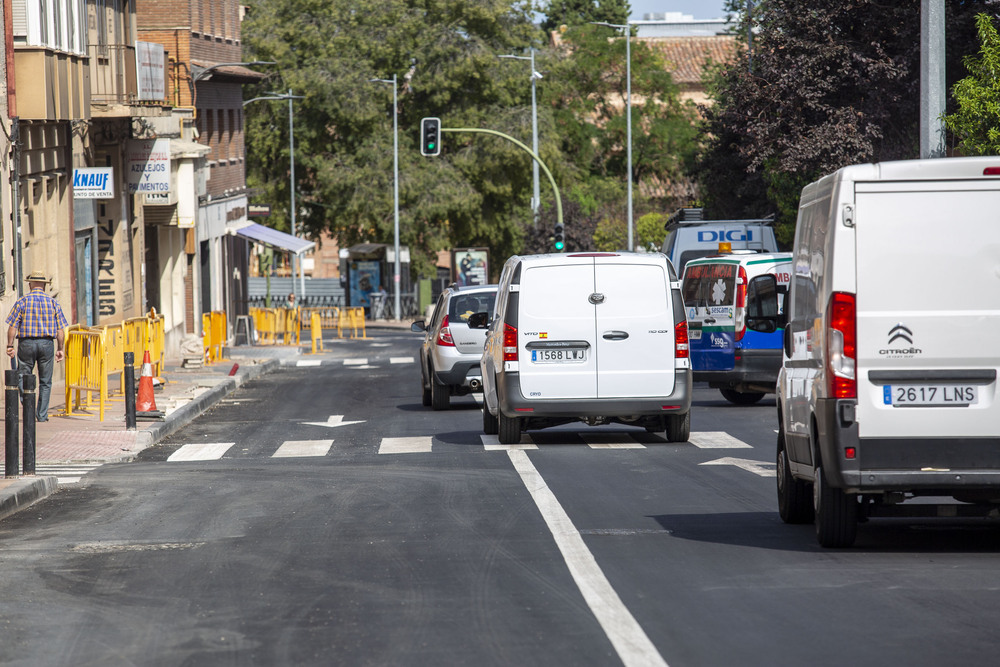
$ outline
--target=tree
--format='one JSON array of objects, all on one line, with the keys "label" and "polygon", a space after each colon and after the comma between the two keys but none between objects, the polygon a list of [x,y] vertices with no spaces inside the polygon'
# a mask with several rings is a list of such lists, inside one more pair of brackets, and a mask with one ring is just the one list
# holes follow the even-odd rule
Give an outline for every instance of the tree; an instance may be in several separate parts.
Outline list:
[{"label": "tree", "polygon": [[[662,246],[665,235],[665,225],[668,215],[653,212],[643,215],[637,219],[634,231],[634,244],[637,251],[652,252],[659,251]],[[598,222],[594,235],[594,242],[597,250],[610,252],[624,250],[627,245],[627,228],[624,221],[606,218]]]},{"label": "tree", "polygon": [[577,26],[597,21],[601,21],[619,25],[625,25],[631,12],[628,0],[549,0],[545,8],[546,17],[541,26],[547,32],[559,29],[561,25],[572,26]]},{"label": "tree", "polygon": [[975,19],[980,46],[979,56],[966,56],[964,63],[969,75],[955,84],[951,91],[958,105],[958,111],[945,117],[946,125],[960,141],[959,148],[967,155],[1000,155],[1000,34],[988,14],[978,14]]},{"label": "tree", "polygon": [[[876,0],[767,0],[756,5],[751,20],[755,30],[751,55],[744,49],[718,72],[712,86],[717,104],[704,109],[704,129],[710,140],[698,166],[705,204],[713,218],[721,209],[730,217],[759,217],[772,211],[778,214],[777,232],[782,243],[791,241],[800,188],[816,178],[848,164],[916,157],[919,151],[918,131],[920,4],[917,0],[887,3]],[[997,0],[946,3],[948,54],[968,52],[968,20],[973,9],[1000,5]],[[747,34],[743,23],[736,34]]]},{"label": "tree", "polygon": [[[419,120],[427,116],[441,117],[445,128],[488,127],[504,131],[520,127],[518,102],[531,93],[523,78],[495,55],[528,48],[539,36],[527,7],[518,1],[484,3],[468,1],[386,0],[255,0],[242,27],[247,58],[277,61],[278,80],[267,81],[247,97],[288,89],[306,97],[294,102],[298,217],[305,232],[314,237],[326,229],[345,247],[358,242],[390,242],[393,236],[392,87],[369,80],[397,75],[399,97],[400,235],[419,271],[431,274],[437,250],[455,245],[489,246],[499,255],[520,250],[531,191],[530,158],[505,141],[445,132],[442,158],[422,158],[418,150]],[[259,199],[274,204],[278,220],[288,198],[287,103],[257,102],[247,107],[248,183],[260,192]]]}]

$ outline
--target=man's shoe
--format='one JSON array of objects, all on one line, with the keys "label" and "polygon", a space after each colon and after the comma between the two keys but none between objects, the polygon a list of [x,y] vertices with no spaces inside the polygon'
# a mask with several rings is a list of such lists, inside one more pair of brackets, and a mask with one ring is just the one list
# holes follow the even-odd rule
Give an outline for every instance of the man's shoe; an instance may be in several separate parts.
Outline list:
[{"label": "man's shoe", "polygon": [[36,419],[36,423],[39,422],[45,422],[49,421],[47,417],[45,418],[40,418]]}]

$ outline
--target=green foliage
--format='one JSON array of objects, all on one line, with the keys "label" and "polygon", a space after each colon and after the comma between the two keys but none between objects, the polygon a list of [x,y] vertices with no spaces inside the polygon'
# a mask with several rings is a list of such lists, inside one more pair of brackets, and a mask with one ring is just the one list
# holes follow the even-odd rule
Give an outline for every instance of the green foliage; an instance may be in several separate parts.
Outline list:
[{"label": "green foliage", "polygon": [[548,32],[559,29],[561,25],[572,26],[577,26],[593,22],[605,22],[617,25],[625,25],[631,12],[628,0],[549,0],[545,8],[546,18],[541,24],[543,29]]},{"label": "green foliage", "polygon": [[[714,71],[709,85],[717,103],[704,110],[704,131],[710,139],[696,170],[709,217],[760,217],[771,212],[777,213],[776,231],[783,242],[792,239],[800,187],[820,176],[849,164],[917,157],[919,150],[919,92],[920,1],[885,3],[880,0],[769,0],[754,4],[751,20],[754,30],[752,53],[745,50],[746,16],[735,33],[745,44],[732,61]],[[999,0],[969,0],[946,4],[946,38],[949,57],[948,78],[954,78],[954,65],[969,48],[969,20],[973,11],[1000,6]],[[731,1],[729,9],[742,9],[743,3]]]},{"label": "green foliage", "polygon": [[967,155],[1000,155],[1000,35],[991,18],[986,14],[978,14],[975,19],[980,46],[979,56],[968,55],[963,61],[969,75],[956,83],[951,90],[958,105],[958,111],[945,117],[946,126],[958,137],[960,150]]},{"label": "green foliage", "polygon": [[[648,213],[635,220],[635,225],[633,229],[633,238],[634,246],[637,251],[655,252],[660,250],[665,236],[665,224],[668,216],[661,213]],[[611,252],[627,249],[628,236],[627,222],[623,220],[604,218],[597,225],[594,235],[594,245],[597,250]]]}]

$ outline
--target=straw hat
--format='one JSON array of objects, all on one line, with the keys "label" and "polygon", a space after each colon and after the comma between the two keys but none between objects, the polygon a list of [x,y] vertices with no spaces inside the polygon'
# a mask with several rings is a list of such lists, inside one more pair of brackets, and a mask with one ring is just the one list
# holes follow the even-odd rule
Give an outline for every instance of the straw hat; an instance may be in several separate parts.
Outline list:
[{"label": "straw hat", "polygon": [[30,283],[34,282],[49,283],[50,281],[46,276],[43,271],[39,270],[33,270],[25,279],[26,282]]}]

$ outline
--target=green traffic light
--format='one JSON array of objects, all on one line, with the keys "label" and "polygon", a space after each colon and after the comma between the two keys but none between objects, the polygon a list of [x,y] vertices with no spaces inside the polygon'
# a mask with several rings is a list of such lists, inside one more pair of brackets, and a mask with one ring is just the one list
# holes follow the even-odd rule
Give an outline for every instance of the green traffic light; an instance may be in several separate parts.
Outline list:
[{"label": "green traffic light", "polygon": [[555,242],[554,246],[557,251],[562,251],[564,248],[564,244],[562,241],[559,241]]},{"label": "green traffic light", "polygon": [[431,142],[427,144],[428,150],[434,150],[435,148],[435,143]]}]

